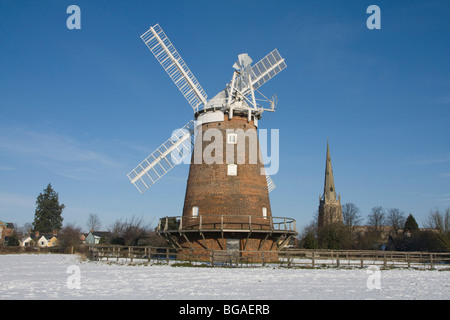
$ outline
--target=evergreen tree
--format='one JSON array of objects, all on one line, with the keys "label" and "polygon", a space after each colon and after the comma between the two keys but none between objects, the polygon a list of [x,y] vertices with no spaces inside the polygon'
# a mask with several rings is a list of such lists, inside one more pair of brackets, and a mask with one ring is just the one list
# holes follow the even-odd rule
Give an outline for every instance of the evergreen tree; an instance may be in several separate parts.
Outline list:
[{"label": "evergreen tree", "polygon": [[318,245],[317,240],[312,232],[308,232],[305,236],[301,241],[302,245],[303,248],[308,249],[317,249],[318,247]]},{"label": "evergreen tree", "polygon": [[408,231],[412,233],[413,232],[419,229],[418,225],[415,219],[410,213],[405,222],[404,231],[404,232]]},{"label": "evergreen tree", "polygon": [[19,242],[18,238],[16,234],[11,235],[13,236],[8,237],[8,238],[5,244],[7,245],[5,246],[19,246]]},{"label": "evergreen tree", "polygon": [[58,194],[52,188],[51,184],[48,184],[47,188],[37,197],[36,204],[35,216],[33,224],[33,229],[40,232],[44,233],[48,233],[54,230],[60,230],[62,226],[63,219],[61,215],[63,210],[66,206],[63,204],[59,205],[59,198]]}]

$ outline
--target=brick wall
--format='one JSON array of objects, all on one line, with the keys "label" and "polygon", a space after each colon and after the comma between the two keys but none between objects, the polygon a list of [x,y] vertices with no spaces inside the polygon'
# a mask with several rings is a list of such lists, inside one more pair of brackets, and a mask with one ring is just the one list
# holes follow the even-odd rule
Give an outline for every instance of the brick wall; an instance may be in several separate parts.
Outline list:
[{"label": "brick wall", "polygon": [[[202,215],[202,223],[211,225],[216,223],[216,228],[249,229],[248,215],[252,216],[252,228],[269,229],[270,219],[272,215],[266,177],[260,173],[264,166],[261,160],[256,128],[253,121],[248,122],[247,117],[234,116],[230,121],[226,114],[224,121],[202,124],[201,135],[197,136],[190,168],[183,211],[183,229],[198,224]],[[177,240],[186,250],[186,254],[192,252],[191,244],[199,254],[205,250],[227,250],[227,238],[239,239],[239,250],[272,250],[273,239],[269,237],[267,240],[263,241],[265,234],[253,234],[247,241],[247,233],[238,234],[226,233],[222,236],[220,232],[203,233],[205,239],[198,233],[186,233],[191,245],[182,236]],[[218,161],[223,163],[210,163],[203,156],[200,164],[198,161],[199,150],[204,155],[212,155]],[[228,164],[237,164],[237,175],[228,175]],[[228,143],[228,133],[237,133],[237,144]],[[211,129],[220,133],[220,141],[215,141],[216,135],[206,132]],[[198,207],[198,218],[192,218],[193,207]],[[220,225],[222,215],[227,216],[224,220],[230,223]],[[263,208],[266,208],[267,217],[263,219]],[[254,140],[256,148],[250,149]],[[209,140],[205,142],[205,133]],[[223,152],[222,156],[215,152]],[[214,150],[213,146],[220,146]],[[228,217],[237,215],[242,217]]]},{"label": "brick wall", "polygon": [[[184,248],[177,253],[180,259],[184,258],[189,259],[189,255],[193,259],[208,261],[209,259],[208,255],[211,250],[225,251],[229,252],[227,246],[227,238],[239,239],[239,246],[238,251],[244,251],[242,252],[236,252],[236,255],[242,257],[248,256],[255,261],[262,261],[263,258],[267,260],[277,260],[275,237],[269,237],[264,241],[265,234],[253,234],[251,238],[247,239],[246,234],[244,236],[237,234],[227,234],[222,239],[220,233],[208,234],[204,234],[205,239],[199,234],[189,233],[191,234],[187,234],[189,241],[188,243],[183,237],[178,238],[179,244]],[[260,255],[262,251],[265,255]]]},{"label": "brick wall", "polygon": [[[236,116],[229,120],[225,115],[225,121],[202,124],[202,134],[204,135],[208,129],[215,129],[222,132],[223,164],[206,164],[204,158],[201,164],[191,164],[187,186],[183,212],[183,216],[191,216],[193,206],[198,207],[198,215],[247,215],[262,216],[263,207],[267,208],[267,215],[271,216],[271,210],[265,174],[261,176],[260,171],[263,166],[258,156],[256,164],[250,164],[249,153],[249,143],[245,143],[245,150],[239,143],[243,137],[238,136],[238,145],[227,145],[227,131],[241,129],[251,135],[250,128],[256,136],[256,128],[252,122],[248,122],[246,118]],[[199,148],[215,155],[211,150],[211,145],[214,141],[205,141],[197,136],[192,163]],[[237,176],[228,175],[227,162],[237,164]],[[245,152],[245,164],[238,164],[238,156]],[[227,148],[232,147],[233,153],[227,152]]]}]

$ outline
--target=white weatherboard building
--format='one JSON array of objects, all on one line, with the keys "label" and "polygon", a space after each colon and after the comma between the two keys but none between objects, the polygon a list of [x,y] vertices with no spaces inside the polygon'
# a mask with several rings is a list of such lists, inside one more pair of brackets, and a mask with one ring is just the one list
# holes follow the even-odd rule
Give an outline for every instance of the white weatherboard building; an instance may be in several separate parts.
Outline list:
[{"label": "white weatherboard building", "polygon": [[85,241],[86,244],[99,244],[102,237],[106,237],[110,235],[110,233],[109,232],[101,231],[90,231],[88,235],[86,236]]}]

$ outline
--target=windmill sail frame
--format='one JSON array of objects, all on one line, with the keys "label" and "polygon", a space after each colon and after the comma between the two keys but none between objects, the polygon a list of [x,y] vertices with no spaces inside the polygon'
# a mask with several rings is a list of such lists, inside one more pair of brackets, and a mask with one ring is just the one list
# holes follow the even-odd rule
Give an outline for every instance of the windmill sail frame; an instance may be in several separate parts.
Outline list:
[{"label": "windmill sail frame", "polygon": [[256,90],[272,78],[277,74],[287,67],[284,57],[283,59],[276,48],[268,54],[262,59],[257,63],[251,67],[251,72],[250,72],[253,89]]},{"label": "windmill sail frame", "polygon": [[163,68],[168,74],[173,81],[184,96],[195,112],[197,112],[201,104],[206,105],[207,100],[207,96],[204,90],[173,45],[160,26],[157,24],[140,36],[143,41],[156,58]]},{"label": "windmill sail frame", "polygon": [[195,126],[195,122],[192,120],[182,128],[174,131],[170,139],[169,139],[146,158],[135,168],[127,175],[131,182],[135,185],[138,190],[142,193],[167,173],[174,167],[183,161],[184,158],[190,155],[194,142]]}]

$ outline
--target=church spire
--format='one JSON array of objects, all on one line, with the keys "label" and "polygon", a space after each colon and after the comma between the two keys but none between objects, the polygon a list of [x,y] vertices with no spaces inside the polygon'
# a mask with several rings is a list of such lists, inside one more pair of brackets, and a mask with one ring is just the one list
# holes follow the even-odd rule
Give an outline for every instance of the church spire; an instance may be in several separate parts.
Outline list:
[{"label": "church spire", "polygon": [[336,195],[332,168],[330,152],[328,138],[327,141],[327,148],[326,161],[325,176],[324,191],[323,200],[326,202],[332,201],[336,201]]},{"label": "church spire", "polygon": [[327,140],[327,148],[326,161],[325,174],[324,193],[322,198],[319,202],[318,219],[318,227],[328,226],[337,223],[343,223],[342,207],[340,201],[340,194],[337,198],[334,184],[334,180],[329,146],[328,139]]}]

